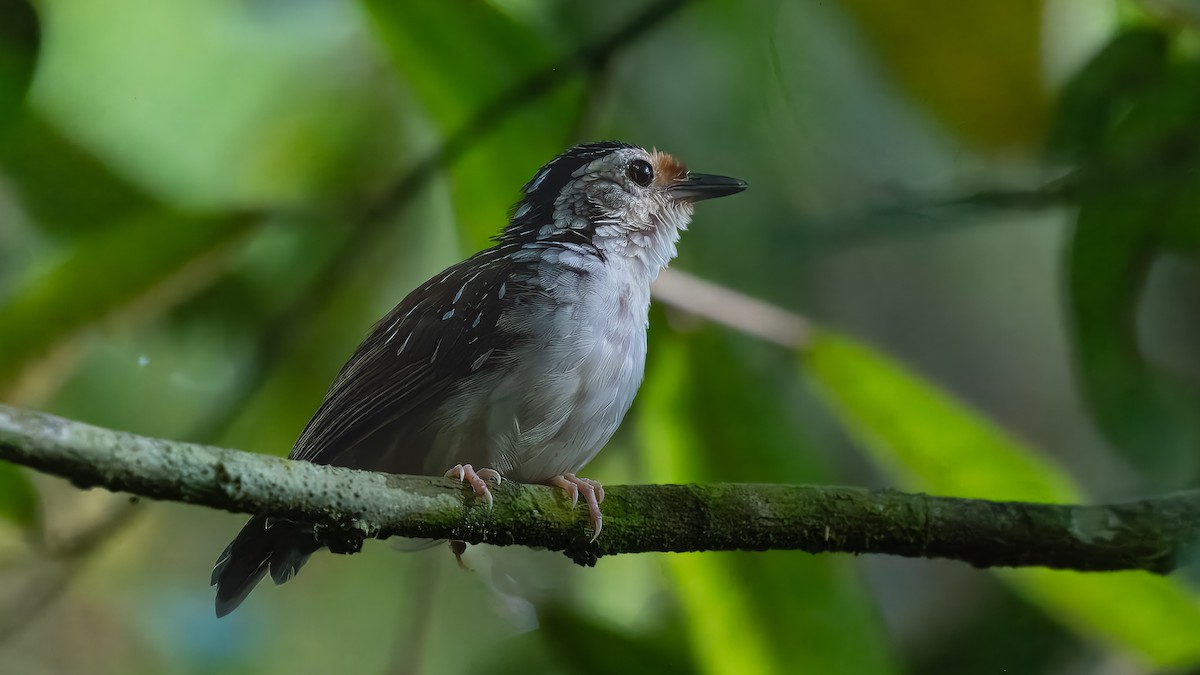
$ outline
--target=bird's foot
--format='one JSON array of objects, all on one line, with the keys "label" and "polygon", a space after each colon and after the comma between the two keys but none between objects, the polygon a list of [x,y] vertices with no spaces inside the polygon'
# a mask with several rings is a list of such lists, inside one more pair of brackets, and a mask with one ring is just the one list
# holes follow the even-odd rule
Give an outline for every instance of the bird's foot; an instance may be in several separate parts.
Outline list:
[{"label": "bird's foot", "polygon": [[546,483],[566,491],[572,502],[572,509],[576,506],[581,495],[589,510],[589,520],[593,533],[592,542],[596,541],[602,529],[603,519],[599,505],[604,499],[604,491],[602,485],[597,481],[585,478],[580,478],[571,473],[567,473],[550,479]]},{"label": "bird's foot", "polygon": [[461,482],[468,483],[474,492],[486,501],[489,511],[493,506],[493,498],[487,483],[498,485],[503,481],[501,475],[493,469],[487,468],[477,471],[469,464],[458,464],[444,474],[445,477]]}]

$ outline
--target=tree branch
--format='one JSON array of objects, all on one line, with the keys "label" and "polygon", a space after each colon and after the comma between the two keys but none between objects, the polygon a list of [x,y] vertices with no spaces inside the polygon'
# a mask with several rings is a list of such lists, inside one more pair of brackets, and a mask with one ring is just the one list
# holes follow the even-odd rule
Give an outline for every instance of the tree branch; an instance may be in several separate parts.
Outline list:
[{"label": "tree branch", "polygon": [[317,524],[322,540],[335,552],[357,552],[366,538],[398,535],[504,545],[525,545],[562,551],[578,564],[592,565],[600,556],[651,551],[675,551],[798,549],[810,552],[876,553],[957,559],[978,566],[1041,566],[1091,571],[1138,569],[1167,574],[1200,542],[1200,490],[1146,500],[1105,506],[1053,505],[952,498],[857,488],[750,484],[618,486],[606,489],[606,523],[602,536],[593,544],[584,530],[587,510],[569,508],[559,490],[507,482],[496,488],[494,510],[490,511],[463,486],[446,479],[365,472],[119,432],[0,404],[0,458],[64,477],[82,488],[94,487],[245,513],[264,513]]}]

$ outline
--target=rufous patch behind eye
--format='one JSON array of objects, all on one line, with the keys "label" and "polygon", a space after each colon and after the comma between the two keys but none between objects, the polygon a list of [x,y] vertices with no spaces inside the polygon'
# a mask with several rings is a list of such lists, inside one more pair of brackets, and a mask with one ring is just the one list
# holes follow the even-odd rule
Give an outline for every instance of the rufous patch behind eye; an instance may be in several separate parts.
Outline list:
[{"label": "rufous patch behind eye", "polygon": [[687,178],[688,172],[686,165],[668,153],[653,149],[650,153],[650,161],[654,168],[655,184],[660,187],[664,187]]}]

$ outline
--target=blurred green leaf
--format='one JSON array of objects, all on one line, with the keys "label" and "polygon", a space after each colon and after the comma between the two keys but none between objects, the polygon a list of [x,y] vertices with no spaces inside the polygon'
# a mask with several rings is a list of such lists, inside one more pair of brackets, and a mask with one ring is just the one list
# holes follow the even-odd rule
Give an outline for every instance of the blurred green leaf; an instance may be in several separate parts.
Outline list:
[{"label": "blurred green leaf", "polygon": [[1094,140],[1096,147],[1087,149],[1099,166],[1083,167],[1094,171],[1098,169],[1113,174],[1117,179],[1111,185],[1119,187],[1126,183],[1149,182],[1160,185],[1194,184],[1194,177],[1184,170],[1195,165],[1197,161],[1198,123],[1200,119],[1200,60],[1188,59],[1169,63],[1158,78],[1143,84],[1142,91],[1113,92],[1114,99],[1100,109],[1115,108],[1113,123],[1107,134]]},{"label": "blurred green leaf", "polygon": [[1069,83],[1060,104],[1056,135],[1051,137],[1050,150],[1074,155],[1083,162],[1074,176],[1080,208],[1066,258],[1067,297],[1073,345],[1080,365],[1078,372],[1087,403],[1098,426],[1132,465],[1153,477],[1158,485],[1178,486],[1194,478],[1200,465],[1200,419],[1196,415],[1200,395],[1167,371],[1152,366],[1143,355],[1136,328],[1138,303],[1154,258],[1168,251],[1200,251],[1200,200],[1195,175],[1200,162],[1200,62],[1189,60],[1168,61],[1168,37],[1156,30],[1141,27],[1119,34]]},{"label": "blurred green leaf", "polygon": [[656,634],[630,635],[591,619],[566,605],[541,606],[538,613],[539,633],[548,648],[559,660],[564,671],[581,675],[608,675],[615,672],[625,675],[671,673],[681,675],[690,675],[698,672],[693,664],[689,662],[687,653]]},{"label": "blurred green leaf", "polygon": [[1195,393],[1150,365],[1142,354],[1135,331],[1137,303],[1156,250],[1156,230],[1165,223],[1200,209],[1200,197],[1160,185],[1147,183],[1128,185],[1105,194],[1092,194],[1080,209],[1066,259],[1067,299],[1073,342],[1081,366],[1078,370],[1086,400],[1098,425],[1132,465],[1154,477],[1157,484],[1177,486],[1193,478],[1200,464],[1200,421],[1195,412],[1200,403]]},{"label": "blurred green leaf", "polygon": [[[825,332],[816,338],[804,356],[808,374],[837,417],[879,464],[897,475],[905,489],[926,491],[937,494],[979,498],[1070,503],[1083,501],[1082,493],[1059,468],[976,413],[884,355],[844,337]],[[1047,612],[1074,627],[1118,645],[1161,667],[1200,664],[1200,598],[1182,582],[1141,572],[1095,574],[1033,569],[999,571],[999,575]]]},{"label": "blurred green leaf", "polygon": [[[672,573],[694,651],[693,660],[709,673],[795,673],[795,656],[802,653],[807,673],[895,673],[877,616],[848,559],[785,551],[749,554],[713,553],[668,555],[664,561]],[[736,481],[816,482],[826,473],[806,451],[797,427],[780,420],[789,420],[787,383],[773,385],[756,376],[734,349],[702,334],[689,340],[660,338],[652,349],[651,369],[638,403],[637,426],[649,479],[658,482]]]},{"label": "blurred green leaf", "polygon": [[976,0],[968,3],[957,0],[843,0],[842,4],[859,25],[883,68],[892,72],[897,84],[906,89],[910,100],[927,108],[931,114],[964,139],[986,148],[1030,144],[1041,137],[1049,116],[1048,96],[1043,83],[1041,27],[1045,11],[1040,0]]},{"label": "blurred green leaf", "polygon": [[834,333],[823,333],[806,353],[807,370],[841,422],[863,442],[875,460],[908,485],[920,484],[920,489],[939,494],[990,499],[1044,502],[1073,502],[1081,497],[1067,475],[970,409],[952,399],[884,355]]},{"label": "blurred green leaf", "polygon": [[1170,199],[1163,204],[1163,215],[1158,236],[1159,243],[1165,250],[1189,255],[1200,260],[1200,205],[1200,185],[1186,187],[1175,192]]},{"label": "blurred green leaf", "polygon": [[962,620],[937,629],[936,639],[919,641],[909,652],[909,673],[969,673],[977,675],[1049,674],[1061,667],[1063,653],[1077,647],[1079,641],[1062,622],[1048,615],[1013,588],[1005,588],[1001,582],[994,592],[964,594],[956,597],[970,597],[979,604]]},{"label": "blurred green leaf", "polygon": [[37,493],[31,482],[18,466],[0,460],[0,517],[26,529],[36,522],[39,512]]},{"label": "blurred green leaf", "polygon": [[83,240],[53,263],[33,274],[0,303],[0,383],[14,377],[30,360],[40,357],[85,326],[148,295],[153,290],[168,290],[157,287],[187,266],[248,230],[253,220],[247,216],[207,217],[156,215],[128,221]]},{"label": "blurred green leaf", "polygon": [[[431,209],[419,202],[399,226],[386,228],[367,250],[353,252],[355,264],[349,267],[324,301],[314,306],[310,297],[303,300],[303,314],[288,321],[288,341],[271,346],[283,352],[278,365],[237,410],[236,419],[215,440],[236,448],[286,455],[349,353],[369,330],[371,325],[407,293],[456,257],[453,237],[443,228],[429,227],[428,223],[449,220],[445,208]],[[323,259],[304,246],[338,250],[341,245],[328,230],[316,229],[296,243],[298,248],[276,251],[281,256],[268,267],[262,257],[251,255],[242,263],[246,271],[258,276],[259,295],[269,304],[292,302],[292,281],[303,282],[308,276],[289,269],[312,261],[316,267]],[[271,425],[261,424],[262,419],[275,420]]]},{"label": "blurred green leaf", "polygon": [[11,137],[0,145],[0,166],[15,189],[24,207],[41,230],[56,233],[91,232],[156,208],[155,201],[95,157],[65,137],[55,128],[33,112],[27,111],[13,125]]},{"label": "blurred green leaf", "polygon": [[1195,590],[1180,580],[1153,575],[1147,572],[1083,573],[1040,569],[998,570],[997,574],[1052,616],[1077,629],[1082,629],[1112,645],[1137,654],[1142,660],[1161,668],[1195,668],[1200,661],[1200,601]]},{"label": "blurred green leaf", "polygon": [[[397,68],[423,105],[428,117],[445,139],[480,121],[475,117],[498,96],[554,62],[555,57],[542,35],[481,0],[438,3],[399,3],[382,0],[370,0],[366,4]],[[451,170],[454,205],[470,249],[482,245],[506,223],[507,208],[518,198],[520,189],[540,165],[564,149],[573,139],[567,138],[581,95],[579,86],[568,86],[532,106],[523,107],[495,133],[484,139],[471,139],[469,149]],[[507,102],[511,106],[525,105],[519,97]]]},{"label": "blurred green leaf", "polygon": [[25,95],[32,78],[40,44],[40,30],[37,14],[26,0],[0,0],[0,134],[9,122],[24,105]]},{"label": "blurred green leaf", "polygon": [[1084,157],[1095,152],[1104,143],[1109,132],[1136,100],[1161,81],[1167,65],[1167,37],[1160,29],[1147,27],[1134,27],[1119,33],[1064,85],[1058,96],[1052,124],[1046,143],[1048,153],[1053,157],[1066,159]]},{"label": "blurred green leaf", "polygon": [[548,64],[551,54],[538,34],[517,22],[491,4],[480,0],[464,0],[446,3],[403,3],[369,0],[366,4],[396,65],[437,124],[445,130],[459,129],[469,120],[480,102],[489,100],[534,70]]},{"label": "blurred green leaf", "polygon": [[136,0],[108,0],[104,2],[37,3],[46,12],[47,37],[30,105],[67,137],[166,202],[184,209],[213,210],[291,206],[316,198],[344,199],[348,180],[369,182],[374,167],[387,176],[405,147],[399,137],[408,121],[365,29],[361,9],[354,2],[252,3],[167,0],[147,5]]}]

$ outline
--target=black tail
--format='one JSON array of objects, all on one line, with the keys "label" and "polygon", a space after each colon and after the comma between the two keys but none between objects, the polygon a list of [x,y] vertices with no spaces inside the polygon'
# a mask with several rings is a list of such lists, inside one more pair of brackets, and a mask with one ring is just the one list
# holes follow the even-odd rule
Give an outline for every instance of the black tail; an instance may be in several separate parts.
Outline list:
[{"label": "black tail", "polygon": [[282,584],[294,576],[312,553],[320,547],[309,525],[255,515],[246,525],[220,556],[213,569],[211,583],[217,587],[216,600],[216,616],[226,616],[241,604],[269,569],[275,584]]}]

